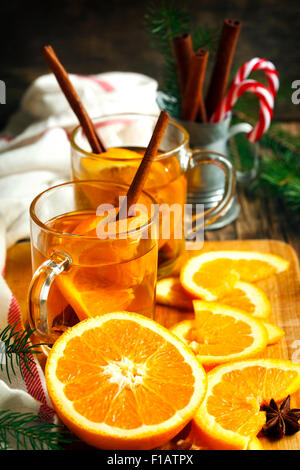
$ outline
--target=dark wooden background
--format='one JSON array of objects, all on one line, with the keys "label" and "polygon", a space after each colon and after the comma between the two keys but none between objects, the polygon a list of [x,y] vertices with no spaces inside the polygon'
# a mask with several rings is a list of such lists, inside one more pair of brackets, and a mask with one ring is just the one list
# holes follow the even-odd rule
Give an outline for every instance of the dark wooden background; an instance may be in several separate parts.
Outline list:
[{"label": "dark wooden background", "polygon": [[[50,0],[46,2],[30,0],[12,0],[1,2],[1,24],[0,33],[1,55],[0,78],[7,83],[7,104],[0,106],[0,127],[4,125],[10,113],[15,110],[25,89],[32,80],[47,70],[39,51],[41,46],[50,43],[54,46],[60,58],[70,72],[85,73],[97,73],[114,70],[133,71],[148,74],[161,80],[161,56],[150,48],[150,41],[145,31],[143,21],[149,0]],[[193,24],[207,24],[213,27],[221,26],[224,18],[229,17],[242,19],[243,27],[235,59],[234,67],[240,66],[244,61],[256,56],[266,57],[278,66],[285,97],[277,103],[276,118],[287,121],[300,119],[300,106],[293,105],[290,98],[291,82],[296,79],[300,79],[300,4],[299,0],[183,0],[179,3],[190,11]]]},{"label": "dark wooden background", "polygon": [[[100,0],[96,2],[88,0],[54,0],[46,2],[28,0],[24,1],[10,0],[1,3],[1,26],[0,30],[1,58],[0,78],[7,83],[7,104],[0,106],[0,128],[4,125],[8,117],[17,107],[23,92],[33,79],[48,71],[39,52],[41,45],[52,43],[69,72],[82,73],[97,73],[114,70],[133,71],[144,73],[161,80],[161,56],[150,48],[150,41],[143,24],[145,12],[150,1],[140,0]],[[255,56],[266,57],[275,63],[280,73],[282,96],[277,103],[275,116],[277,120],[284,122],[293,133],[299,133],[300,107],[291,103],[291,82],[300,78],[300,0],[183,0],[180,4],[190,10],[194,25],[207,23],[213,27],[221,26],[224,18],[229,17],[241,19],[243,26],[234,63],[235,69],[245,61]],[[294,216],[290,216],[284,207],[267,198],[264,200],[246,196],[244,190],[239,190],[239,197],[242,209],[238,221],[222,230],[207,233],[208,239],[257,238],[275,238],[290,242],[300,254],[299,225]]]}]

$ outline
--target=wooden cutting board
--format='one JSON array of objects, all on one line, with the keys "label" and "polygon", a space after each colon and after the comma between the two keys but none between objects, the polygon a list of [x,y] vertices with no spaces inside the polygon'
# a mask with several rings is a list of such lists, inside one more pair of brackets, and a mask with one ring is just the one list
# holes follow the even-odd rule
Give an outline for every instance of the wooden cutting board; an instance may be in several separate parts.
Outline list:
[{"label": "wooden cutting board", "polygon": [[[296,362],[300,362],[300,272],[298,258],[291,246],[279,241],[269,240],[253,240],[239,241],[205,242],[203,251],[230,249],[241,250],[253,250],[276,254],[290,261],[290,267],[288,271],[257,283],[266,293],[271,301],[272,311],[269,321],[275,323],[285,331],[285,337],[277,344],[268,346],[263,356],[270,358],[277,358],[290,359]],[[28,242],[16,244],[8,251],[5,277],[8,284],[18,301],[23,315],[26,311],[26,297],[28,285],[31,277],[30,246]],[[168,327],[182,320],[193,317],[192,313],[157,305],[155,320]],[[265,449],[300,450],[300,433],[276,442],[271,442],[264,438],[261,440]],[[300,391],[293,398],[293,407],[300,408]],[[189,256],[195,255],[199,251],[189,250],[183,255],[182,260]]]}]

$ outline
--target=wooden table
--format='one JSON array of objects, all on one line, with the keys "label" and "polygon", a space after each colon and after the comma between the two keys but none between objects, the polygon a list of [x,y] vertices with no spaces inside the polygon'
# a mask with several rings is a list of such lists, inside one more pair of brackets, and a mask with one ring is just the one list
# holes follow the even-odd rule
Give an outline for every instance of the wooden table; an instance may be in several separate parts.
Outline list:
[{"label": "wooden table", "polygon": [[[277,203],[269,198],[263,199],[247,195],[244,189],[238,188],[238,199],[241,207],[241,211],[238,218],[235,222],[220,230],[216,231],[207,231],[205,234],[205,239],[211,241],[263,239],[267,239],[280,240],[290,244],[294,249],[299,259],[300,255],[300,223],[295,222],[280,203]],[[21,242],[8,250],[5,277],[8,284],[18,301],[22,312],[26,312],[26,299],[27,289],[31,276],[30,251],[30,246],[28,242]],[[300,449],[300,432],[299,435],[286,439],[283,447],[286,449]],[[300,133],[298,127],[297,123],[287,125],[289,130]],[[267,447],[277,449],[282,447],[280,443],[271,444],[267,443]]]},{"label": "wooden table", "polygon": [[[204,238],[211,241],[220,240],[232,240],[237,239],[241,240],[254,239],[272,239],[284,241],[292,246],[300,258],[300,216],[297,221],[294,216],[287,211],[283,204],[269,197],[263,198],[250,194],[243,188],[238,188],[238,200],[241,208],[239,216],[235,222],[220,230],[214,231],[207,231]],[[300,138],[300,122],[282,124],[283,128]]]},{"label": "wooden table", "polygon": [[[299,355],[295,347],[298,343],[300,336],[300,318],[297,313],[300,307],[300,275],[298,258],[294,250],[286,244],[281,242],[264,240],[246,241],[239,241],[205,242],[204,250],[229,249],[256,250],[273,253],[283,257],[291,263],[290,269],[285,273],[262,281],[258,284],[267,294],[271,302],[272,312],[269,321],[273,322],[285,330],[286,335],[279,343],[269,346],[263,351],[262,356],[272,358],[291,359],[295,354]],[[27,287],[31,277],[30,254],[30,242],[24,242],[16,245],[9,250],[7,259],[6,280],[17,298],[23,314],[26,312],[26,295]],[[180,311],[173,308],[157,305],[155,320],[169,328],[174,324],[185,319],[193,317],[192,313]],[[279,450],[283,449],[288,450],[300,449],[300,433],[276,442],[271,442],[265,438],[261,440],[265,449]],[[300,391],[292,397],[292,406],[300,408]],[[163,449],[174,449],[174,443],[170,442]],[[38,357],[43,360],[40,365],[44,366],[44,358]],[[195,254],[189,251],[189,256]]]},{"label": "wooden table", "polygon": [[[294,249],[300,259],[300,216],[298,222],[290,215],[282,204],[275,201],[270,198],[263,199],[247,194],[246,190],[242,188],[238,188],[237,193],[240,206],[240,213],[237,220],[220,230],[205,232],[205,239],[209,241],[228,240],[269,239],[280,240],[290,244]],[[25,308],[26,291],[23,287],[29,283],[31,274],[30,259],[30,250],[28,246],[25,250],[19,244],[9,250],[6,269],[6,278],[9,285],[15,294],[20,304],[21,308]],[[300,125],[297,121],[293,123],[283,124],[284,128],[300,138]]]},{"label": "wooden table", "polygon": [[[11,113],[15,111],[26,88],[36,77],[49,72],[40,53],[40,47],[45,44],[52,44],[69,73],[92,74],[115,70],[139,72],[149,75],[163,83],[163,60],[161,54],[150,47],[151,38],[146,34],[143,19],[150,0],[121,0],[90,2],[83,0],[72,2],[68,0],[48,2],[46,15],[44,9],[38,8],[35,0],[25,2],[1,2],[1,13],[7,24],[15,24],[14,28],[0,28],[1,52],[1,78],[7,85],[7,102],[5,106],[0,106],[0,127],[4,125]],[[237,70],[244,61],[256,57],[265,57],[275,63],[280,75],[280,92],[283,97],[276,102],[275,118],[279,120],[300,120],[300,107],[291,102],[291,82],[299,78],[299,54],[298,39],[300,6],[298,0],[290,0],[286,2],[274,1],[244,2],[233,0],[229,2],[188,0],[177,4],[190,13],[193,30],[200,26],[208,26],[212,29],[221,28],[224,18],[232,17],[241,20],[243,25],[234,59],[233,70]],[[209,72],[214,61],[209,61]]]}]

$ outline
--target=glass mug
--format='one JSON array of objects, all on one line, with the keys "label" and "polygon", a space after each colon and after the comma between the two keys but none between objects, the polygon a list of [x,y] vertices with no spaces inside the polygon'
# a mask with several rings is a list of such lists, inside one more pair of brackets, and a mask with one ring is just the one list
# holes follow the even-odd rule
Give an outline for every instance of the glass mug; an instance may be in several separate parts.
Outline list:
[{"label": "glass mug", "polygon": [[28,315],[24,320],[24,325],[36,330],[35,337],[51,345],[64,330],[89,316],[95,316],[105,312],[126,310],[136,312],[152,318],[154,313],[155,289],[157,274],[157,223],[158,215],[154,199],[144,191],[138,200],[147,211],[141,220],[137,217],[126,219],[128,226],[122,221],[111,223],[110,227],[115,229],[115,236],[99,237],[96,230],[99,220],[96,216],[96,208],[102,204],[119,207],[119,196],[125,196],[129,186],[97,181],[79,181],[62,184],[46,190],[35,198],[30,206],[31,228],[31,243],[33,275],[28,296]]},{"label": "glass mug", "polygon": [[[99,155],[91,152],[89,144],[81,127],[76,127],[72,132],[70,137],[71,145],[71,159],[73,180],[80,180],[97,179],[124,184],[130,184],[136,172],[150,139],[157,120],[157,116],[128,113],[93,118],[94,125],[109,150]],[[167,204],[170,208],[174,204],[179,204],[182,208],[182,214],[187,195],[187,175],[195,181],[195,172],[201,165],[216,164],[223,174],[224,188],[224,194],[215,207],[209,209],[201,215],[204,219],[205,226],[214,222],[228,210],[233,199],[235,184],[234,170],[229,160],[225,157],[215,152],[208,151],[204,153],[197,149],[191,150],[189,146],[189,134],[181,125],[174,121],[170,121],[163,137],[159,152],[153,163],[144,188],[159,204]],[[178,238],[175,225],[171,230],[169,238],[164,240],[160,233],[158,244],[158,279],[170,274],[175,267],[177,259],[183,251],[185,246],[184,237]],[[194,197],[189,200],[196,202],[196,192]],[[160,230],[162,225],[160,211]],[[183,217],[179,223],[183,224]]]}]

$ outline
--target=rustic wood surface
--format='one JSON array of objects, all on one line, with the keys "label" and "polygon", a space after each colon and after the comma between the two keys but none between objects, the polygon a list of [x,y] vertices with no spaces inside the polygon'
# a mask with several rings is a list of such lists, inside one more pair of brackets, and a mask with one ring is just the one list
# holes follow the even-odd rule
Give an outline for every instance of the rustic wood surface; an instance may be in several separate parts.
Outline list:
[{"label": "rustic wood surface", "polygon": [[[15,111],[25,90],[31,82],[41,74],[47,73],[47,69],[39,53],[40,46],[49,43],[53,45],[69,71],[75,73],[98,73],[114,70],[134,71],[150,75],[162,82],[161,69],[162,61],[160,55],[149,47],[149,38],[145,33],[142,20],[148,0],[99,2],[94,5],[86,0],[51,2],[47,5],[47,16],[36,0],[30,0],[25,5],[22,1],[6,2],[1,13],[7,24],[14,24],[16,28],[2,28],[0,33],[2,48],[2,68],[1,79],[5,81],[7,88],[7,104],[0,107],[0,128],[4,127],[11,113]],[[226,2],[215,0],[201,2],[201,7],[197,0],[184,1],[186,7],[192,12],[194,26],[202,22],[218,28],[225,17],[236,17],[244,22],[234,65],[235,70],[245,59],[261,55],[275,62],[279,69],[282,84],[281,89],[285,89],[286,98],[278,100],[275,118],[290,122],[284,125],[286,129],[300,136],[299,114],[300,107],[291,103],[291,82],[300,76],[294,73],[299,65],[299,50],[297,46],[298,22],[300,7],[298,0],[288,2],[268,1],[241,2],[237,0]],[[294,248],[296,255],[300,257],[300,223],[281,205],[268,198],[262,199],[248,194],[244,188],[238,188],[238,195],[241,211],[237,221],[218,231],[207,231],[205,237],[207,241],[263,239],[275,239],[288,243]],[[299,336],[299,285],[294,267],[288,276],[289,287],[275,281],[279,294],[284,296],[284,307],[280,307],[276,291],[271,288],[270,294],[278,324],[284,327],[286,335],[280,346],[273,346],[267,350],[288,358],[295,352],[292,346]],[[28,242],[22,242],[8,250],[5,277],[19,303],[22,313],[26,312],[26,295],[31,276],[30,247]],[[273,448],[300,449],[299,437],[292,437],[271,446]],[[158,315],[164,315],[170,323],[182,317],[181,313],[168,311],[168,315],[158,307]],[[295,267],[295,257],[291,250],[286,250]],[[287,246],[275,244],[277,249],[285,251]],[[268,247],[276,248],[273,241]],[[295,283],[290,274],[295,273]],[[257,22],[264,25],[257,29]]]},{"label": "rustic wood surface", "polygon": [[[268,347],[262,357],[290,359],[300,362],[300,314],[300,276],[298,256],[291,246],[285,243],[272,240],[251,240],[245,241],[234,240],[218,242],[205,242],[203,250],[230,249],[255,250],[277,254],[290,261],[290,267],[288,271],[258,283],[261,288],[266,292],[270,299],[272,307],[271,321],[285,330],[285,336],[279,343]],[[8,284],[17,298],[23,315],[26,315],[26,298],[27,288],[31,278],[30,245],[28,241],[13,246],[8,252],[5,277]],[[157,305],[155,320],[169,328],[174,324],[193,316],[190,312],[185,312],[172,308]],[[291,450],[300,449],[300,434],[291,437],[287,437],[280,441],[272,442],[262,438],[264,449],[287,449]],[[300,408],[300,392],[293,397],[293,406]],[[196,255],[195,251],[189,251],[185,256]]]},{"label": "rustic wood surface", "polygon": [[[162,56],[150,47],[151,40],[145,31],[143,19],[150,0],[116,0],[92,2],[88,0],[52,0],[48,2],[46,12],[38,0],[1,2],[1,13],[4,23],[14,27],[0,28],[1,56],[1,80],[5,81],[7,88],[6,106],[0,106],[0,127],[4,126],[11,113],[17,109],[24,91],[35,78],[49,72],[39,50],[43,45],[52,44],[69,73],[93,74],[115,70],[138,72],[150,75],[155,78],[162,84]],[[248,2],[239,0],[224,1],[216,0],[182,0],[177,3],[190,12],[193,27],[208,25],[212,28],[220,28],[224,18],[236,18],[242,21],[243,25],[234,59],[233,70],[241,66],[244,61],[256,57],[265,57],[275,63],[279,71],[281,84],[280,91],[281,97],[277,101],[274,119],[287,121],[300,120],[300,107],[293,104],[291,100],[291,82],[300,78],[299,18],[300,6],[299,0],[253,0]],[[211,69],[213,61],[209,60],[208,73]]]},{"label": "rustic wood surface", "polygon": [[[246,188],[238,188],[237,192],[241,210],[237,220],[223,229],[215,231],[206,231],[205,236],[206,242],[205,249],[213,249],[215,241],[222,241],[222,247],[231,247],[247,249],[259,249],[276,253],[288,258],[292,263],[292,269],[285,275],[281,275],[277,278],[264,281],[261,285],[270,296],[273,307],[273,317],[276,323],[284,329],[286,333],[285,337],[280,344],[268,347],[267,354],[276,357],[292,358],[300,362],[300,356],[296,350],[300,336],[300,288],[299,271],[297,267],[297,259],[300,255],[300,222],[293,215],[289,214],[284,206],[269,198],[262,199],[248,194]],[[22,314],[26,313],[26,302],[27,290],[31,277],[30,246],[28,242],[21,242],[8,250],[5,277],[9,286],[19,302]],[[157,307],[157,320],[169,326],[184,318],[182,313],[165,307]],[[300,450],[300,436],[297,435],[272,444],[264,439],[263,445],[267,448],[276,449],[295,449]],[[285,128],[295,135],[300,135],[299,123],[283,124]],[[295,406],[300,407],[300,397],[298,393]],[[275,239],[286,243],[276,243]],[[264,239],[272,239],[274,241],[269,242]],[[259,240],[254,242],[246,240]]]},{"label": "rustic wood surface", "polygon": [[[300,362],[300,273],[297,253],[288,244],[272,240],[230,240],[232,241],[205,242],[202,252],[209,251],[226,249],[259,251],[263,252],[276,254],[286,259],[290,262],[289,270],[286,272],[257,283],[266,293],[270,300],[272,308],[272,313],[268,320],[282,328],[285,332],[284,338],[277,344],[268,346],[260,357],[288,359]],[[168,328],[177,323],[183,320],[193,318],[193,314],[188,312],[184,312],[174,308],[158,305],[156,308],[156,320]],[[276,442],[271,442],[265,438],[261,439],[264,448],[278,450],[282,449],[287,450],[296,450],[300,449],[300,433],[294,436],[288,437]],[[300,408],[300,391],[293,396],[294,403],[294,407]],[[187,251],[183,258],[197,254],[193,251]]]}]

